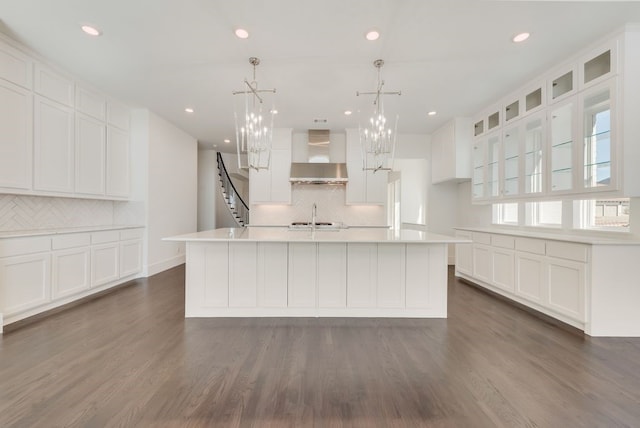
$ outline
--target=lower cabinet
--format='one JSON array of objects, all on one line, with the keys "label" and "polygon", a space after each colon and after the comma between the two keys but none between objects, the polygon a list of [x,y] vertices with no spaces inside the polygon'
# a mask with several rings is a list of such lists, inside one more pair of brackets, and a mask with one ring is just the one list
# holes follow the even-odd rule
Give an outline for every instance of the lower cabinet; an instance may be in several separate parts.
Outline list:
[{"label": "lower cabinet", "polygon": [[120,256],[119,273],[119,277],[122,278],[139,273],[142,268],[142,240],[130,240],[128,241],[120,242],[119,252]]},{"label": "lower cabinet", "polygon": [[253,242],[231,242],[229,245],[229,307],[255,307],[257,302],[257,243]]},{"label": "lower cabinet", "polygon": [[376,307],[377,303],[376,299],[377,295],[377,263],[378,257],[376,244],[371,244],[364,243],[360,244],[347,244],[347,281],[349,285],[347,292],[347,306],[350,308],[367,308]]},{"label": "lower cabinet", "polygon": [[472,249],[473,261],[473,276],[483,281],[492,282],[493,276],[492,267],[493,269],[492,254],[492,250],[490,246],[478,244],[474,244]]},{"label": "lower cabinet", "polygon": [[257,252],[257,274],[258,304],[260,307],[281,308],[287,307],[288,295],[287,297],[288,285],[288,247],[287,243],[268,243],[258,243]]},{"label": "lower cabinet", "polygon": [[515,294],[519,296],[537,303],[542,303],[545,299],[544,293],[545,291],[544,281],[545,277],[544,272],[544,257],[537,255],[525,253],[518,253],[515,258],[516,264],[516,276],[517,274]]},{"label": "lower cabinet", "polygon": [[96,287],[119,279],[119,243],[115,242],[92,247],[91,252],[91,287]]},{"label": "lower cabinet", "polygon": [[579,320],[584,320],[585,316],[585,264],[577,262],[558,259],[549,259],[546,268],[547,298],[548,305],[556,311],[569,317]]},{"label": "lower cabinet", "polygon": [[89,247],[82,247],[80,248],[74,248],[62,251],[57,251],[52,254],[52,296],[54,299],[71,295],[89,289],[90,285],[90,251]]},{"label": "lower cabinet", "polygon": [[406,246],[402,245],[388,244],[378,244],[377,276],[378,280],[377,295],[377,306],[383,308],[401,308],[405,307],[405,286]]},{"label": "lower cabinet", "polygon": [[[455,248],[455,267],[457,271],[469,275],[473,275],[473,244],[467,243],[469,244],[457,244]],[[459,238],[466,239],[472,239],[471,233],[460,231],[456,231],[455,236]]]},{"label": "lower cabinet", "polygon": [[343,243],[322,243],[318,245],[318,275],[317,279],[318,287],[318,306],[322,308],[345,308],[347,299],[346,295],[347,291],[347,271],[346,260],[347,244]]},{"label": "lower cabinet", "polygon": [[51,298],[51,272],[50,253],[41,253],[11,257],[0,258],[0,277],[2,281],[2,290],[0,304],[0,309],[5,319],[10,315],[49,302]]},{"label": "lower cabinet", "polygon": [[316,307],[316,289],[317,267],[317,245],[314,243],[289,243],[288,266],[288,306],[298,308],[312,308]]},{"label": "lower cabinet", "polygon": [[514,251],[498,248],[494,248],[492,251],[492,264],[493,282],[496,286],[508,291],[514,292]]}]

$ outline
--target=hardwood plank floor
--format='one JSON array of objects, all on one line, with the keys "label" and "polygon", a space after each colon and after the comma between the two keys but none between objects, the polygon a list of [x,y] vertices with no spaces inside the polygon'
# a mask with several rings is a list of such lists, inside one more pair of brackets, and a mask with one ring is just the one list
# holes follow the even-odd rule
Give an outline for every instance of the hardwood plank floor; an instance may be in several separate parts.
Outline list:
[{"label": "hardwood plank floor", "polygon": [[352,319],[184,319],[184,269],[179,267],[5,334],[0,340],[0,427],[394,427],[640,427],[640,339],[591,339],[554,326],[450,276],[448,320]]}]

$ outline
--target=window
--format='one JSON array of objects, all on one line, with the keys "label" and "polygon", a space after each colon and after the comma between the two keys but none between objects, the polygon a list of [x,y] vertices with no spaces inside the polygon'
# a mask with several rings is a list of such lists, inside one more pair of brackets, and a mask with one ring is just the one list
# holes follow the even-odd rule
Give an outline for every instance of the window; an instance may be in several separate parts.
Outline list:
[{"label": "window", "polygon": [[542,202],[531,202],[526,204],[527,221],[526,224],[530,226],[549,227],[561,227],[562,223],[562,201],[546,201]]},{"label": "window", "polygon": [[629,198],[586,200],[575,201],[574,210],[576,217],[574,222],[576,228],[598,230],[625,231],[629,231],[630,207],[630,202]]},{"label": "window", "polygon": [[518,203],[505,203],[503,204],[493,204],[493,224],[518,225]]}]

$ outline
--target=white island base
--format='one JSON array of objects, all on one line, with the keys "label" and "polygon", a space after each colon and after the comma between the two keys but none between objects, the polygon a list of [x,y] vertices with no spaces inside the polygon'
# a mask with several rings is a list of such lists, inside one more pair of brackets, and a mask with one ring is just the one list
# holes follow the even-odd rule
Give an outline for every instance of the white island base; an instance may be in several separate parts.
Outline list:
[{"label": "white island base", "polygon": [[176,237],[168,239],[187,242],[185,317],[383,317],[447,318],[447,244],[461,241],[457,238],[417,231],[355,230],[304,232],[292,232],[285,229],[266,230],[248,229],[221,229]]}]

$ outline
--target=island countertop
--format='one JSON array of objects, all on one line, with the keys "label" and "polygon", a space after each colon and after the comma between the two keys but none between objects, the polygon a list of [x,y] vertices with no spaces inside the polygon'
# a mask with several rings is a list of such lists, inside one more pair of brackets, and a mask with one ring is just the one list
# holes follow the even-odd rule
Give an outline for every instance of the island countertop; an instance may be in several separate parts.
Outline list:
[{"label": "island countertop", "polygon": [[287,228],[257,228],[248,227],[244,228],[223,228],[163,238],[168,241],[197,242],[235,241],[252,242],[333,242],[358,243],[416,243],[443,244],[470,243],[470,240],[423,231],[403,229],[399,230],[387,229],[369,229],[307,230],[291,230]]}]

